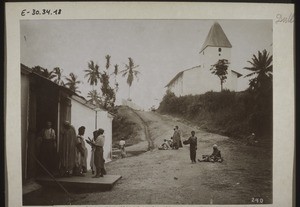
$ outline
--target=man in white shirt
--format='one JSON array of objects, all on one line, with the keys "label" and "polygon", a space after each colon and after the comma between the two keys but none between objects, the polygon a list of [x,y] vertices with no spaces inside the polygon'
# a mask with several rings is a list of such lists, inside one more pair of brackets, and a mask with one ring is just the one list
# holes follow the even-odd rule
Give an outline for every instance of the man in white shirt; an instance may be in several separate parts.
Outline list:
[{"label": "man in white shirt", "polygon": [[41,142],[40,153],[40,159],[44,166],[45,166],[47,170],[53,173],[55,169],[56,161],[56,138],[55,131],[52,127],[52,123],[49,121],[48,120],[46,128],[43,129],[39,138]]}]

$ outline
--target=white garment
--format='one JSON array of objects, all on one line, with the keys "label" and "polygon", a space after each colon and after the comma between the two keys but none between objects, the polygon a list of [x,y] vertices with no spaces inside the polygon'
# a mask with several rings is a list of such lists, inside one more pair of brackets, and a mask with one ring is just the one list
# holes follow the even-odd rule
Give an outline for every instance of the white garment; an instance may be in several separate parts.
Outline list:
[{"label": "white garment", "polygon": [[103,135],[99,135],[94,142],[95,145],[98,146],[102,146],[103,148],[105,141],[105,136]]},{"label": "white garment", "polygon": [[45,129],[44,133],[44,137],[43,138],[48,140],[51,139],[55,139],[56,135],[55,137],[55,133],[54,129],[50,128],[51,129]]},{"label": "white garment", "polygon": [[121,146],[119,147],[124,147],[125,145],[125,140],[120,140],[119,145]]}]

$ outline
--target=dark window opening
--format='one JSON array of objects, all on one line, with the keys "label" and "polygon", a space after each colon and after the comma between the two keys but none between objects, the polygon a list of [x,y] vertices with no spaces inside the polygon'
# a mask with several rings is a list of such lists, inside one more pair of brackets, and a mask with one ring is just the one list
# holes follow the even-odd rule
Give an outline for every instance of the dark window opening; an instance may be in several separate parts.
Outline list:
[{"label": "dark window opening", "polygon": [[218,51],[221,52],[222,50],[222,48],[219,48]]}]

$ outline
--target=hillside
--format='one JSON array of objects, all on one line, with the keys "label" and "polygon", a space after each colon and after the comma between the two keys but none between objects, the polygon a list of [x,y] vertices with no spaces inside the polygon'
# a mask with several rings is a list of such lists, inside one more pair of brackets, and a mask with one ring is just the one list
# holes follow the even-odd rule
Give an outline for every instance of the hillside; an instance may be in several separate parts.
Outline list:
[{"label": "hillside", "polygon": [[131,146],[146,140],[145,136],[142,130],[143,126],[140,120],[132,110],[125,106],[118,106],[116,116],[113,120],[113,146],[117,147],[119,142],[122,138],[124,138],[126,142],[126,146]]},{"label": "hillside", "polygon": [[157,111],[162,114],[167,114],[190,121],[206,131],[212,132],[236,138],[244,138],[248,136],[253,132],[257,135],[261,137],[261,140],[270,140],[272,136],[272,96],[268,97],[264,97],[263,101],[258,102],[252,94],[248,91],[240,92],[223,91],[221,92],[208,92],[204,94],[192,96],[192,95],[177,97],[172,93],[168,92],[163,99]]}]

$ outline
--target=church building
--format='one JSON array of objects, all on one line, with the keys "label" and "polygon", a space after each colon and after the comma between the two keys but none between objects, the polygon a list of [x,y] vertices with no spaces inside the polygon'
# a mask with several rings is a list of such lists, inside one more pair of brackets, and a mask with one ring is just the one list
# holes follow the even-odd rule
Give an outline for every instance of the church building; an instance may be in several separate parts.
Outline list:
[{"label": "church building", "polygon": [[209,91],[220,91],[221,87],[220,80],[218,76],[212,73],[211,69],[214,64],[220,59],[224,59],[228,60],[229,64],[227,78],[223,84],[223,88],[233,91],[237,91],[237,86],[238,78],[243,75],[233,70],[230,65],[231,61],[231,50],[232,46],[219,23],[215,22],[212,26],[200,51],[200,65],[184,70],[178,73],[166,86],[169,91],[173,92],[176,96],[193,95],[203,94]]}]

